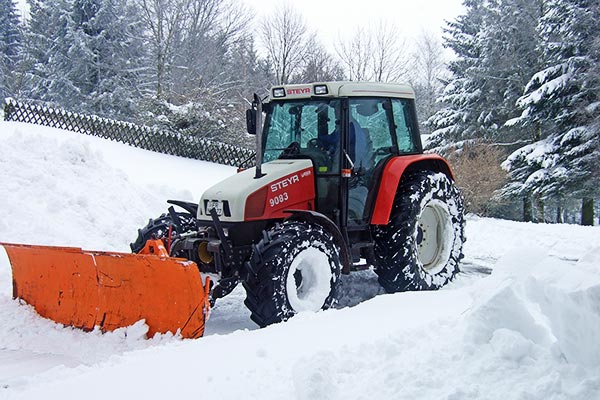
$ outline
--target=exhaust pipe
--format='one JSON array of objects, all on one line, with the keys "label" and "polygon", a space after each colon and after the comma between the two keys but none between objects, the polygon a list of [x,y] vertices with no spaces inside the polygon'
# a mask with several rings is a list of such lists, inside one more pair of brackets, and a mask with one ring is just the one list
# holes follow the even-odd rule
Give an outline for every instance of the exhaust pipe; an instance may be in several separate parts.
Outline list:
[{"label": "exhaust pipe", "polygon": [[256,170],[255,179],[258,179],[265,175],[261,171],[262,159],[262,102],[259,96],[254,92],[251,108],[247,110],[246,115],[247,129],[247,133],[255,135],[256,139]]}]

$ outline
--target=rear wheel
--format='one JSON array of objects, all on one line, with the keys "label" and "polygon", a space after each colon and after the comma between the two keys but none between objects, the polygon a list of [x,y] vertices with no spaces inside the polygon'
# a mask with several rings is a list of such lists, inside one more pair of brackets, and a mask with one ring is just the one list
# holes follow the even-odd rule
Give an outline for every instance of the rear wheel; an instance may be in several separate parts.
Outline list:
[{"label": "rear wheel", "polygon": [[374,252],[373,263],[381,285],[389,292],[395,292],[407,290],[425,290],[438,289],[451,280],[459,270],[458,264],[462,256],[462,247],[464,240],[464,207],[461,193],[445,174],[424,171],[403,178],[393,205],[389,225],[374,227]]},{"label": "rear wheel", "polygon": [[334,243],[333,236],[317,224],[300,221],[287,221],[264,232],[262,240],[255,246],[250,260],[247,264],[249,274],[248,278],[243,284],[246,290],[247,296],[245,303],[251,312],[251,319],[261,327],[287,320],[298,312],[307,311],[316,311],[331,307],[336,298],[340,272],[340,260],[339,249]]}]

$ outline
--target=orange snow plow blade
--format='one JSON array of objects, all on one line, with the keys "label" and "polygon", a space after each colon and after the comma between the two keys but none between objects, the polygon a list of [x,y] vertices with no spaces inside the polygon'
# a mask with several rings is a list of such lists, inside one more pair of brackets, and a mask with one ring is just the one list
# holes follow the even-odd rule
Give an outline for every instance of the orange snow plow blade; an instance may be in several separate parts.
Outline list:
[{"label": "orange snow plow blade", "polygon": [[[13,276],[13,297],[21,299],[33,306],[40,315],[62,324],[89,330],[99,327],[104,332],[131,325],[144,318],[149,328],[147,337],[152,337],[155,333],[180,332],[184,338],[196,338],[202,336],[209,309],[208,292],[210,285],[208,277],[204,288],[196,263],[181,259],[164,257],[164,252],[158,251],[154,254],[135,254],[89,251],[72,248],[24,245],[0,243],[5,248],[11,264]],[[146,246],[146,252],[153,252],[156,246]]]}]

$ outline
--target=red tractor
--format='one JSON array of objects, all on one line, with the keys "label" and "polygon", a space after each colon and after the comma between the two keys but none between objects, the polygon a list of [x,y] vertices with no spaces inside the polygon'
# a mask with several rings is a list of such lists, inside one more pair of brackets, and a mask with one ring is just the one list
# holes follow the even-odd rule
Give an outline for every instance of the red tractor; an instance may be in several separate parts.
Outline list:
[{"label": "red tractor", "polygon": [[211,288],[211,302],[225,296],[241,281],[247,293],[245,304],[250,309],[252,320],[262,326],[285,320],[301,311],[325,309],[335,304],[340,275],[371,265],[386,292],[439,289],[458,273],[464,238],[463,201],[447,162],[436,154],[423,154],[415,109],[414,92],[410,86],[395,84],[344,82],[274,86],[264,104],[255,94],[252,108],[247,111],[248,132],[257,136],[256,167],[242,171],[207,190],[198,204],[169,200],[186,211],[170,211],[141,229],[132,250],[139,253],[149,239],[162,239],[171,256],[195,261],[202,273],[215,274],[217,283]]}]

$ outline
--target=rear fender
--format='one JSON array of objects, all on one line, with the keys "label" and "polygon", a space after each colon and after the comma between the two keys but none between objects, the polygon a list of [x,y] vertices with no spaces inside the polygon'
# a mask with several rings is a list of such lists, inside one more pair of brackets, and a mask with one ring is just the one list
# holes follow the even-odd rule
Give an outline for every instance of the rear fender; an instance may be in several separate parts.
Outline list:
[{"label": "rear fender", "polygon": [[447,175],[449,179],[455,180],[447,160],[436,154],[420,154],[416,155],[394,157],[385,165],[379,187],[372,217],[371,224],[376,225],[388,225],[393,203],[396,195],[398,186],[403,175],[410,172],[416,171],[427,170],[435,172],[441,172]]}]

